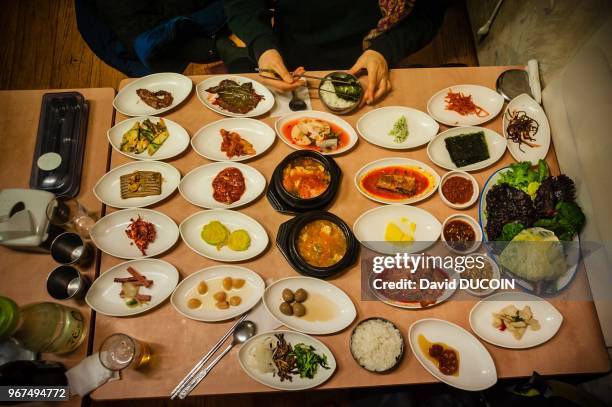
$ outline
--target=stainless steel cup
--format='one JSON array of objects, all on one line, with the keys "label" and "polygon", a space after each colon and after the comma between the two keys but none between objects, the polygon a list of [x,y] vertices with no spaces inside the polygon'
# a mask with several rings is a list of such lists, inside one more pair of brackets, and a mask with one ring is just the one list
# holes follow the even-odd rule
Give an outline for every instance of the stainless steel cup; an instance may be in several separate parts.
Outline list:
[{"label": "stainless steel cup", "polygon": [[47,279],[47,291],[52,297],[59,300],[63,300],[72,298],[77,299],[83,299],[89,287],[90,283],[89,279],[78,271],[74,266],[62,265],[52,270]]},{"label": "stainless steel cup", "polygon": [[91,246],[81,238],[78,234],[70,232],[66,232],[57,236],[53,241],[50,248],[51,255],[55,261],[63,265],[79,265],[83,266],[89,264],[93,257],[94,252]]}]

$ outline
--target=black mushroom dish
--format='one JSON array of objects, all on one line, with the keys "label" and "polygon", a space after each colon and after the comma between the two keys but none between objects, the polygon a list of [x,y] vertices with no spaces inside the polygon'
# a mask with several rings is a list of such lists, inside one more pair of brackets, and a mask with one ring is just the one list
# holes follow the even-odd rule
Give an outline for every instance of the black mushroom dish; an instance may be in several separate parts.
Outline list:
[{"label": "black mushroom dish", "polygon": [[324,211],[311,211],[298,216],[280,225],[276,242],[278,247],[283,255],[296,271],[305,275],[318,278],[326,278],[336,275],[356,262],[359,251],[359,243],[346,223],[334,214]]},{"label": "black mushroom dish", "polygon": [[296,214],[314,210],[321,210],[327,208],[333,201],[338,191],[341,178],[341,170],[332,157],[310,150],[299,150],[288,155],[275,169],[267,193],[267,198],[274,209],[282,213]]}]

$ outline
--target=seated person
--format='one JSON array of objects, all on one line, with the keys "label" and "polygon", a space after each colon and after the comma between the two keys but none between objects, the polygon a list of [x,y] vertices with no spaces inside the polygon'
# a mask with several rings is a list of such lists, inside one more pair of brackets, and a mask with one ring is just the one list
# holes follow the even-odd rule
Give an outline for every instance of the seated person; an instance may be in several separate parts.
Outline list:
[{"label": "seated person", "polygon": [[314,0],[310,1],[276,0],[271,13],[264,0],[224,0],[230,30],[246,44],[251,67],[243,66],[243,71],[254,70],[255,64],[261,69],[271,69],[277,72],[283,80],[263,79],[266,84],[280,90],[292,90],[300,86],[300,82],[288,70],[294,70],[297,75],[305,69],[314,70],[347,69],[354,75],[363,69],[367,71],[365,102],[372,103],[390,90],[389,68],[411,53],[420,49],[432,39],[441,24],[444,12],[443,0]]}]

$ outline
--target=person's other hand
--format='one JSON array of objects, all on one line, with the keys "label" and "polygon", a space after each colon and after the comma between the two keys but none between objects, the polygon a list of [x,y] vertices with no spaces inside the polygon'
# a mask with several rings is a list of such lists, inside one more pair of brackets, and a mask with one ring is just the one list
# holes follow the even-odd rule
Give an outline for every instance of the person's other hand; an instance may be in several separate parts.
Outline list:
[{"label": "person's other hand", "polygon": [[[282,91],[290,91],[295,89],[302,85],[301,81],[290,73],[289,73],[279,52],[275,49],[270,49],[262,53],[258,61],[258,66],[260,70],[267,69],[277,72],[282,80],[269,79],[265,79],[265,77],[273,77],[273,74],[268,72],[260,72],[260,74],[264,79],[264,83],[269,86]],[[304,69],[300,67],[293,73],[298,74],[303,73]]]},{"label": "person's other hand", "polygon": [[348,72],[353,75],[355,75],[362,69],[367,69],[367,82],[364,99],[367,104],[371,104],[372,103],[391,90],[391,85],[387,61],[379,52],[372,50],[366,50],[358,59],[352,68]]}]

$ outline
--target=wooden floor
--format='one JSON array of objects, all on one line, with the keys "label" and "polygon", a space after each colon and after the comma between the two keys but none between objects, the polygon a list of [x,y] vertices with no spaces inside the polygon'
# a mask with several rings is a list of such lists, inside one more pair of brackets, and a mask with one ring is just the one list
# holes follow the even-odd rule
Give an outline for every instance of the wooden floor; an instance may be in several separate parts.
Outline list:
[{"label": "wooden floor", "polygon": [[[104,87],[116,88],[121,80],[125,78],[123,74],[105,64],[93,54],[81,37],[77,29],[73,0],[2,0],[0,16],[0,89],[46,89]],[[402,62],[402,66],[417,65],[434,66],[451,63],[457,63],[473,66],[478,64],[469,23],[463,0],[455,0],[448,11],[442,29],[431,44]],[[294,407],[296,398],[295,394],[240,395],[219,397],[200,397],[174,402],[166,400],[151,400],[93,403],[94,407],[168,406],[198,406],[215,407],[241,406]],[[300,406],[338,406],[347,405],[350,397],[350,391],[321,391],[311,392],[306,396],[300,392]],[[223,67],[191,64],[184,73],[189,75],[216,73]]]}]

